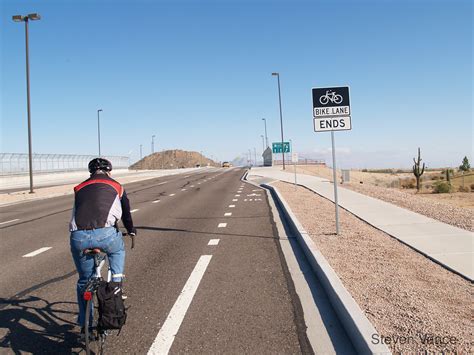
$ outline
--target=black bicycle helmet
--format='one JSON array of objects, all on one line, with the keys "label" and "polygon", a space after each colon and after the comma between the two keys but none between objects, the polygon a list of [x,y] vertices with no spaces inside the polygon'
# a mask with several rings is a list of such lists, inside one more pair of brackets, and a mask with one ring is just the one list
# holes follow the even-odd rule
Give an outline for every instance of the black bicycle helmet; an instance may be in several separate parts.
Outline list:
[{"label": "black bicycle helmet", "polygon": [[112,169],[112,165],[110,161],[106,159],[102,158],[95,158],[89,162],[88,167],[90,173],[92,174],[96,172],[97,170],[101,170],[106,172],[110,172]]}]

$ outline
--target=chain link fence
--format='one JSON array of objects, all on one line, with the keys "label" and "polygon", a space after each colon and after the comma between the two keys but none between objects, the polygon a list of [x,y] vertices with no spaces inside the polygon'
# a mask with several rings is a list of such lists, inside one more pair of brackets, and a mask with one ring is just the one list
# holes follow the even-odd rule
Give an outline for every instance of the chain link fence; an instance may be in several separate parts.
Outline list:
[{"label": "chain link fence", "polygon": [[[32,154],[33,171],[36,173],[40,173],[63,172],[87,170],[88,162],[98,156],[88,155],[56,154]],[[12,153],[0,153],[0,175],[2,176],[28,174],[29,170],[29,163],[28,154]],[[130,164],[129,157],[123,156],[103,156],[107,159],[110,160],[114,168],[128,168]]]}]

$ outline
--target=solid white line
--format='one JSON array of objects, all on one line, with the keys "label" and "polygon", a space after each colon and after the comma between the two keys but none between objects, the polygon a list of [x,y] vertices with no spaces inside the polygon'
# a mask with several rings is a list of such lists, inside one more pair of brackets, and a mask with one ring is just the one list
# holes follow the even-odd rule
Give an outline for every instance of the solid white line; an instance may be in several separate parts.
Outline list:
[{"label": "solid white line", "polygon": [[230,213],[225,213],[224,216],[230,216],[233,214],[229,212]]},{"label": "solid white line", "polygon": [[22,256],[25,257],[33,257],[48,250],[52,248],[53,247],[43,247],[37,250],[24,255]]},{"label": "solid white line", "polygon": [[134,209],[129,212],[132,213],[133,213],[139,210],[140,209]]},{"label": "solid white line", "polygon": [[1,222],[0,225],[9,223],[14,222],[20,220],[18,219],[12,219],[14,220],[4,221],[6,222]]},{"label": "solid white line", "polygon": [[171,197],[176,195],[174,193],[169,195]]},{"label": "solid white line", "polygon": [[152,201],[152,203],[157,203],[161,201],[159,200],[156,200]]},{"label": "solid white line", "polygon": [[202,255],[198,261],[188,280],[182,290],[155,339],[148,352],[148,355],[168,354],[188,309],[196,292],[202,278],[210,262],[212,255]]},{"label": "solid white line", "polygon": [[218,245],[218,244],[220,240],[221,239],[210,239],[210,242],[209,240],[208,245]]},{"label": "solid white line", "polygon": [[235,205],[230,205],[227,207],[231,208],[235,208]]},{"label": "solid white line", "polygon": [[218,228],[225,228],[227,225],[227,223],[219,223],[218,226]]},{"label": "solid white line", "polygon": [[237,202],[239,200],[237,199],[232,199],[233,202]]}]

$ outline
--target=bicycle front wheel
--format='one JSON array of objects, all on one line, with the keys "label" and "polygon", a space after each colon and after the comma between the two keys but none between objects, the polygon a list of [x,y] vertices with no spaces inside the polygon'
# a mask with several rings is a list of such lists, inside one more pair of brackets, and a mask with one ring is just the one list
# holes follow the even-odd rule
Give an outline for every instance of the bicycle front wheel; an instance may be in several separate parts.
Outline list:
[{"label": "bicycle front wheel", "polygon": [[105,331],[101,331],[97,328],[98,316],[99,318],[98,310],[98,306],[97,296],[94,291],[92,299],[86,302],[85,329],[85,335],[86,355],[103,355],[106,335]]}]

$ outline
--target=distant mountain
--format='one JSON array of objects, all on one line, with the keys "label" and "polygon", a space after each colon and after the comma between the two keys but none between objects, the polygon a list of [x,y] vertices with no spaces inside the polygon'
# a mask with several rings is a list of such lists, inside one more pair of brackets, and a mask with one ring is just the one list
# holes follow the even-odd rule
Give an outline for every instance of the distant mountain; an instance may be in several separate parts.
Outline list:
[{"label": "distant mountain", "polygon": [[130,166],[130,169],[135,170],[146,170],[167,169],[186,168],[195,167],[199,165],[204,166],[218,166],[220,164],[204,156],[197,152],[192,151],[174,150],[168,150],[166,151],[158,152],[147,156]]}]

